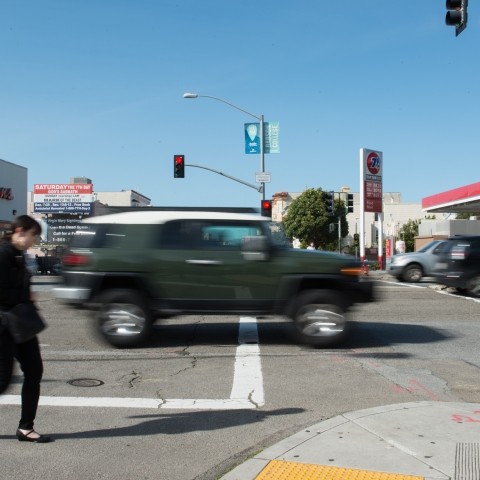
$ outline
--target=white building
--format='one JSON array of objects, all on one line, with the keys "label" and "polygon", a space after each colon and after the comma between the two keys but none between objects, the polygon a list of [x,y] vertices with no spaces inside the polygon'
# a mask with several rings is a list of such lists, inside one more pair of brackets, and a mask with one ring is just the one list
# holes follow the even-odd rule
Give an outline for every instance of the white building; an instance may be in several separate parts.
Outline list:
[{"label": "white building", "polygon": [[122,191],[106,192],[94,192],[95,201],[99,202],[106,206],[122,206],[143,207],[151,205],[151,199],[139,193],[134,190],[120,190]]}]

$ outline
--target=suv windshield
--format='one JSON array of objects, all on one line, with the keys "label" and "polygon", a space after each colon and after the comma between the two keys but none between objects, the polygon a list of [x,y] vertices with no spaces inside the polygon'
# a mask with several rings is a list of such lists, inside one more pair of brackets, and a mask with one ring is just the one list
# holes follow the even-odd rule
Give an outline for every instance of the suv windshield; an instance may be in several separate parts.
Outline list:
[{"label": "suv windshield", "polygon": [[425,245],[416,252],[418,252],[422,253],[427,251],[435,245],[440,246],[442,243],[442,241],[436,240],[434,240]]}]

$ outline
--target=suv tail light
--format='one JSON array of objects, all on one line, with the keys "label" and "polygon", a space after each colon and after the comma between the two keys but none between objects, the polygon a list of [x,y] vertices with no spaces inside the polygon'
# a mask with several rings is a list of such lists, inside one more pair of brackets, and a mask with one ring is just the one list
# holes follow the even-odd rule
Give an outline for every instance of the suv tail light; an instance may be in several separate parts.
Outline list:
[{"label": "suv tail light", "polygon": [[470,252],[469,245],[463,245],[465,244],[461,245],[457,245],[453,246],[450,252],[450,258],[453,260],[465,260],[468,256]]},{"label": "suv tail light", "polygon": [[86,254],[72,253],[68,253],[70,254],[65,255],[63,260],[63,264],[66,266],[80,266],[87,265],[90,261],[90,256]]}]

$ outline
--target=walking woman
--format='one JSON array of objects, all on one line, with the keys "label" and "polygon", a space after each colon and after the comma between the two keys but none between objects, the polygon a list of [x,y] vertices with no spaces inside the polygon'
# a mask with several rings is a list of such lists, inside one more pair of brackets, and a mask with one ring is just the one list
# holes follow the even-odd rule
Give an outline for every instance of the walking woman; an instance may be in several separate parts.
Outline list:
[{"label": "walking woman", "polygon": [[[43,372],[43,365],[37,336],[23,343],[15,343],[4,322],[0,326],[0,394],[6,390],[11,380],[14,358],[18,361],[23,372],[24,378],[21,394],[21,417],[16,434],[19,441],[42,443],[50,442],[50,437],[41,435],[34,430],[34,423],[40,395],[40,384]],[[37,241],[41,231],[41,226],[36,220],[26,215],[22,215],[16,218],[12,225],[11,232],[2,238],[0,242],[0,310],[7,310],[20,303],[33,301],[30,289],[30,275],[26,267],[24,253]]]}]

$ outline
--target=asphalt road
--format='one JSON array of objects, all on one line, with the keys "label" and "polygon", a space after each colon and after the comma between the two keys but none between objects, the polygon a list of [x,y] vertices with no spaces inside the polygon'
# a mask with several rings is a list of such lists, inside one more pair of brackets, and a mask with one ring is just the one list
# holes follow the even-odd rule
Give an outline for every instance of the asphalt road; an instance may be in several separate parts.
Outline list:
[{"label": "asphalt road", "polygon": [[[479,301],[447,294],[427,282],[415,285],[399,284],[386,275],[377,277],[381,300],[354,311],[356,323],[349,341],[339,348],[320,350],[294,345],[288,335],[288,324],[273,318],[257,319],[258,343],[250,331],[245,338],[239,339],[242,328],[238,317],[185,317],[158,325],[147,347],[117,351],[92,336],[87,313],[69,309],[55,301],[50,290],[55,277],[42,277],[35,281],[39,304],[50,327],[40,336],[45,366],[42,397],[58,405],[40,405],[36,425],[40,432],[53,435],[55,443],[42,445],[19,443],[14,436],[19,416],[19,406],[14,404],[20,392],[21,378],[18,370],[7,396],[0,397],[0,477],[12,480],[55,478],[206,480],[216,479],[249,456],[304,427],[345,412],[383,405],[422,400],[480,402]],[[233,397],[244,398],[245,404],[232,401]]]}]

